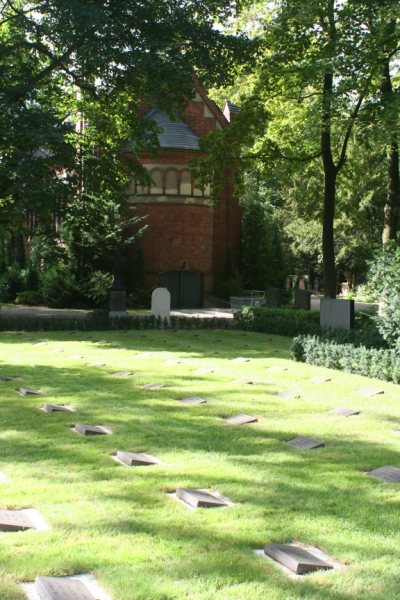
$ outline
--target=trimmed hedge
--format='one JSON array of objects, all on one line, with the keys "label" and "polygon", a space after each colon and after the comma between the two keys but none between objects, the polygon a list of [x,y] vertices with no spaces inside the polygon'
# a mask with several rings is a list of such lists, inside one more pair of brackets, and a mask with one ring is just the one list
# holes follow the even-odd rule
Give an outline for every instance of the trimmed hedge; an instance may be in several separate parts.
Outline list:
[{"label": "trimmed hedge", "polygon": [[271,309],[260,307],[246,307],[236,314],[235,319],[240,329],[293,337],[300,335],[314,335],[324,339],[330,339],[342,343],[350,343],[356,346],[362,346],[379,348],[387,345],[377,328],[371,312],[357,312],[355,319],[355,330],[321,328],[319,321],[320,316],[318,311],[309,311],[290,308]]},{"label": "trimmed hedge", "polygon": [[356,347],[352,344],[341,344],[333,340],[323,339],[317,336],[302,335],[294,338],[291,349],[292,358],[297,361],[318,366],[340,370],[360,375],[400,383],[400,355],[393,349]]},{"label": "trimmed hedge", "polygon": [[49,318],[37,317],[24,318],[20,317],[0,317],[0,331],[72,331],[121,330],[168,329],[225,329],[234,326],[234,322],[223,318],[209,318],[171,317],[170,322],[150,315],[115,317],[110,318],[107,311],[100,311],[89,314],[86,318],[65,318],[53,317]]}]

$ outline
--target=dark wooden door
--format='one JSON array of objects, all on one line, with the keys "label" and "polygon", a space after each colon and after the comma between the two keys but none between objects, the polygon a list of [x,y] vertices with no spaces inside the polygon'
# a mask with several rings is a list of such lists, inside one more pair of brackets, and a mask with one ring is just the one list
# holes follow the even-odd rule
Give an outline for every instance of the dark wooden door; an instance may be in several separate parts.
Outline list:
[{"label": "dark wooden door", "polygon": [[203,305],[203,279],[200,273],[193,272],[185,270],[167,272],[160,274],[160,286],[168,289],[171,295],[171,309],[190,308],[201,308]]}]

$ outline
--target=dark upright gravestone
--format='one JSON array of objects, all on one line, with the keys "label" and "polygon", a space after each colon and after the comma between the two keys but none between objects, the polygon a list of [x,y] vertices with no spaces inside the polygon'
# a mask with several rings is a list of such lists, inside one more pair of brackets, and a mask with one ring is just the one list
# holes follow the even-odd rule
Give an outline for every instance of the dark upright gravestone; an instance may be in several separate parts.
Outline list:
[{"label": "dark upright gravestone", "polygon": [[310,310],[311,308],[311,292],[307,290],[303,289],[297,289],[295,290],[294,301],[294,305],[296,309],[305,310]]},{"label": "dark upright gravestone", "polygon": [[268,308],[280,308],[282,304],[282,294],[280,289],[279,288],[275,288],[271,287],[273,288],[268,288],[265,293],[265,303]]}]

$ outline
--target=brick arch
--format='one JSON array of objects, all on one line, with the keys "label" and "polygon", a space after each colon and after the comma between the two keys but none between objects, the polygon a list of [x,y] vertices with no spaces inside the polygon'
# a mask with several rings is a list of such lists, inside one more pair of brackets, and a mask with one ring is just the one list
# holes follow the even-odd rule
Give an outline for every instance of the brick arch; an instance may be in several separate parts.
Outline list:
[{"label": "brick arch", "polygon": [[[182,169],[179,173],[179,194],[183,196],[193,196],[193,178],[191,173],[189,169]],[[186,186],[185,191],[182,188],[184,184]]]}]

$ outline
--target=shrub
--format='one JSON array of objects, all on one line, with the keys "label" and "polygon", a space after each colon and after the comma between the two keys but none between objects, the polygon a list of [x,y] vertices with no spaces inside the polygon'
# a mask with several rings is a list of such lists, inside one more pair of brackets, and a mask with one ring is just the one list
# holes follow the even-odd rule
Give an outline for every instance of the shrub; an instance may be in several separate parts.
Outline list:
[{"label": "shrub", "polygon": [[80,304],[81,292],[75,279],[69,268],[65,265],[61,263],[50,268],[44,275],[42,281],[42,292],[44,301],[49,307],[60,308],[72,307]]},{"label": "shrub", "polygon": [[43,301],[43,297],[40,291],[34,290],[29,290],[27,291],[21,292],[17,294],[15,301],[16,304],[33,306],[40,305]]},{"label": "shrub", "polygon": [[10,302],[14,301],[18,292],[22,291],[24,287],[22,273],[20,267],[16,262],[0,277],[0,301],[5,302]]},{"label": "shrub", "polygon": [[392,381],[396,383],[400,383],[400,356],[394,349],[356,347],[352,344],[341,344],[333,340],[322,339],[316,336],[305,335],[294,338],[292,345],[292,358],[297,361],[319,366],[336,369],[369,377]]},{"label": "shrub", "polygon": [[321,328],[319,324],[319,313],[315,311],[308,311],[291,308],[270,309],[266,308],[245,307],[242,311],[234,315],[238,325],[242,329],[292,337],[299,335],[315,335],[322,338],[335,340],[339,343],[351,343],[356,346],[377,347],[386,347],[385,341],[377,328],[374,318],[375,312],[367,311],[356,313],[355,324],[356,328],[352,330]]},{"label": "shrub", "polygon": [[94,271],[89,278],[84,287],[85,291],[85,296],[92,302],[95,307],[105,306],[108,298],[108,290],[112,283],[113,279],[113,274],[107,273],[100,271]]}]

